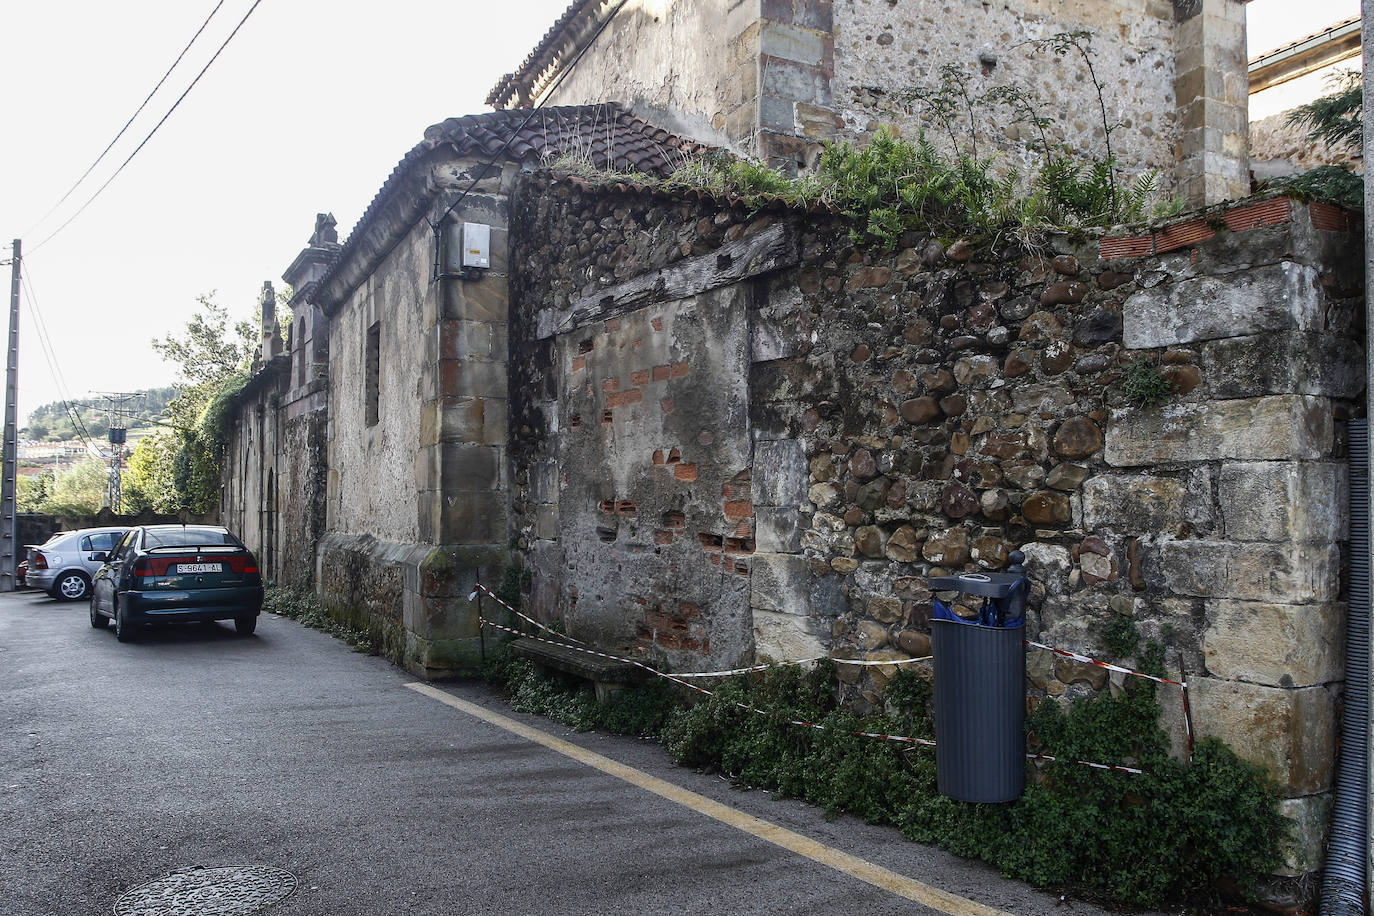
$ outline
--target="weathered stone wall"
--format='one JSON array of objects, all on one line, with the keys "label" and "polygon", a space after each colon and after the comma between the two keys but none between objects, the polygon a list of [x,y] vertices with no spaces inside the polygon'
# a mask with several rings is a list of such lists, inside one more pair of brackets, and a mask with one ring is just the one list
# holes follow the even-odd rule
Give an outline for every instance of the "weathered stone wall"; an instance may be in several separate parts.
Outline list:
[{"label": "weathered stone wall", "polygon": [[[1101,658],[1110,621],[1128,616],[1145,638],[1162,641],[1170,671],[1191,681],[1195,726],[1266,766],[1288,792],[1287,811],[1301,830],[1289,864],[1294,873],[1316,868],[1330,781],[1342,624],[1341,546],[1346,537],[1341,428],[1363,389],[1358,235],[1343,212],[1271,199],[1208,214],[1145,235],[1056,243],[1051,250],[983,249],[911,236],[892,254],[852,246],[844,222],[635,193],[595,193],[573,180],[530,183],[518,226],[514,382],[516,520],[539,614],[576,623],[583,614],[623,615],[588,632],[639,633],[641,648],[679,666],[711,664],[705,652],[661,652],[653,633],[698,636],[718,609],[691,600],[692,577],[720,552],[722,574],[747,575],[755,656],[779,658],[816,654],[884,660],[925,654],[931,603],[927,577],[949,571],[1003,568],[1011,549],[1024,549],[1035,584],[1027,628],[1032,638]],[[782,228],[797,235],[794,259],[776,258],[748,277],[748,299],[699,297],[693,307],[748,324],[749,540],[710,542],[696,530],[695,556],[679,551],[682,520],[658,513],[670,472],[654,456],[687,464],[729,430],[709,421],[713,400],[739,382],[726,375],[710,390],[655,389],[655,366],[701,365],[706,338],[672,337],[672,352],[654,350],[654,318],[667,330],[681,302],[670,293],[685,274],[730,264],[732,247]],[[1031,702],[1087,696],[1122,685],[1104,670],[1037,652],[1028,657]],[[1160,406],[1132,404],[1121,389],[1128,367],[1151,359],[1177,390]],[[685,519],[724,518],[717,479],[679,495]],[[887,671],[842,669],[853,702],[875,704]],[[659,425],[665,393],[679,412],[702,418],[697,441]],[[1180,696],[1162,691],[1166,725],[1183,747]],[[694,605],[693,614],[673,613],[673,595]]]},{"label": "weathered stone wall", "polygon": [[[327,530],[343,534],[368,535],[402,544],[420,541],[416,448],[421,432],[421,409],[416,396],[424,369],[425,312],[434,313],[435,288],[428,281],[432,268],[432,239],[427,227],[421,222],[394,248],[372,275],[331,318],[329,333],[330,368],[328,453]],[[374,324],[380,331],[378,414],[375,423],[367,422],[367,337]]]},{"label": "weathered stone wall", "polygon": [[[823,139],[863,140],[883,123],[913,137],[923,128],[940,145],[955,145],[938,120],[902,94],[906,89],[939,85],[941,67],[951,65],[970,80],[970,97],[1010,84],[1031,93],[1041,116],[1052,118],[1049,141],[1091,157],[1106,157],[1104,118],[1114,127],[1111,152],[1126,173],[1160,170],[1171,189],[1196,206],[1249,194],[1246,145],[1247,96],[1243,0],[1068,0],[1013,0],[996,3],[870,0],[759,0],[730,4],[717,0],[661,5],[647,0],[626,6],[549,99],[559,105],[613,100],[682,133],[791,168],[813,165]],[[956,99],[955,129],[960,147],[970,149],[972,132],[983,156],[995,149],[1015,165],[1030,165],[1029,142],[1041,143],[1037,129],[1011,108],[985,105],[970,118]],[[1079,50],[1058,54],[1033,42],[1061,34],[1088,32],[1098,89]],[[558,67],[567,67],[574,45],[567,45]]]},{"label": "weathered stone wall", "polygon": [[729,139],[752,138],[753,111],[740,109],[754,99],[757,80],[755,62],[739,52],[750,44],[751,34],[740,34],[756,22],[757,0],[742,3],[711,0],[687,3],[658,0],[632,0],[618,13],[613,27],[606,30],[545,104],[568,105],[617,100],[651,122],[709,143],[728,145]]},{"label": "weathered stone wall", "polygon": [[[1176,112],[1173,4],[1167,0],[1078,0],[1066,3],[1019,0],[990,4],[843,2],[835,3],[833,98],[847,134],[869,131],[891,122],[913,137],[923,125],[936,143],[950,142],[919,110],[896,96],[901,89],[937,83],[941,66],[953,64],[972,77],[971,92],[978,95],[998,85],[1014,85],[1032,92],[1054,124],[1052,142],[1061,142],[1087,156],[1104,156],[1104,136],[1096,92],[1083,61],[1075,50],[1064,56],[1026,44],[1059,33],[1088,30],[1111,121],[1123,127],[1113,135],[1113,151],[1126,169],[1160,168],[1170,173],[1180,132]],[[988,110],[979,115],[980,138],[1016,156],[1034,135],[1034,126],[1013,122],[1012,112]],[[967,132],[966,117],[959,116],[960,134]]]}]

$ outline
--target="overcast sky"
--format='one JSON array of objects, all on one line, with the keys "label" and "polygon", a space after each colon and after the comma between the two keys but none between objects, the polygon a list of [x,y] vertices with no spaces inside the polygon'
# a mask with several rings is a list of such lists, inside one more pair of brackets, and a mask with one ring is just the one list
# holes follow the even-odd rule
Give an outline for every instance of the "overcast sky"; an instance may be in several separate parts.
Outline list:
[{"label": "overcast sky", "polygon": [[[0,0],[5,45],[0,64],[7,100],[0,161],[0,241],[23,239],[27,279],[21,321],[20,414],[61,397],[83,398],[93,391],[127,391],[170,384],[175,372],[150,349],[149,340],[180,329],[200,294],[212,292],[242,318],[251,315],[263,280],[274,282],[310,237],[316,211],[333,211],[343,239],[402,155],[422,138],[424,128],[447,117],[486,111],[484,97],[499,76],[515,68],[567,6],[568,0],[330,2],[326,0],[262,0],[234,40],[142,151],[87,210],[49,241],[44,239],[88,199],[139,143],[252,6],[254,0],[226,0],[180,66],[93,175],[52,216],[44,217],[132,114],[215,5],[215,0],[67,0]],[[1261,52],[1359,12],[1358,0],[1305,0],[1301,25],[1293,21],[1294,0],[1254,0],[1250,7],[1253,54]],[[48,367],[34,313],[38,311],[51,342],[58,372]]]}]

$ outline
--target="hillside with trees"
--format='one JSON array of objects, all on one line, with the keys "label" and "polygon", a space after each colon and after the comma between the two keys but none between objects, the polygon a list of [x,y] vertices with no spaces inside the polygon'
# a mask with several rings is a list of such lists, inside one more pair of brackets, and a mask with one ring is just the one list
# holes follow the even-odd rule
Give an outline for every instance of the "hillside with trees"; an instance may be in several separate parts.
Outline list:
[{"label": "hillside with trees", "polygon": [[[27,426],[20,430],[21,437],[35,441],[65,441],[81,438],[82,434],[73,415],[79,418],[86,434],[98,443],[105,441],[109,425],[107,402],[98,398],[67,402],[55,402],[42,405],[30,412]],[[177,386],[144,390],[138,396],[122,405],[127,412],[123,424],[130,430],[157,427],[157,421],[181,391]]]}]

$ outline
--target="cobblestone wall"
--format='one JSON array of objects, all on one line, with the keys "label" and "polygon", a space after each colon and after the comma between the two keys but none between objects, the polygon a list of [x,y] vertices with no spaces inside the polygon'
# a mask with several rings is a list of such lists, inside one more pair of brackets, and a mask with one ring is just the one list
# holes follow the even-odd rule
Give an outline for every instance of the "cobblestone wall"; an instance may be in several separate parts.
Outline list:
[{"label": "cobblestone wall", "polygon": [[[673,605],[701,574],[746,578],[752,634],[733,654],[778,658],[815,654],[895,660],[927,653],[931,574],[1003,568],[1012,549],[1024,550],[1034,580],[1028,633],[1047,643],[1101,657],[1110,621],[1129,617],[1143,636],[1163,642],[1170,671],[1191,681],[1195,726],[1264,765],[1288,791],[1287,813],[1302,827],[1289,864],[1294,873],[1316,868],[1331,776],[1344,609],[1341,552],[1346,533],[1343,425],[1363,389],[1358,233],[1340,210],[1270,199],[1216,211],[1144,235],[1056,242],[1041,251],[910,236],[890,254],[853,246],[840,220],[661,197],[647,192],[596,193],[571,180],[529,184],[517,235],[516,357],[516,514],[539,613],[577,623],[586,600],[578,580],[600,583],[598,615],[621,616],[621,633],[674,665],[700,665],[717,657],[692,641],[730,631],[712,600]],[[625,512],[653,496],[657,461],[697,465],[703,442],[742,431],[709,398],[738,381],[727,373],[711,388],[643,393],[635,406],[693,416],[699,439],[637,435],[635,425],[602,427],[600,410],[620,411],[627,388],[648,392],[655,376],[582,379],[563,338],[537,342],[539,308],[576,314],[578,305],[616,300],[642,274],[645,298],[624,307],[639,322],[683,308],[670,289],[685,274],[731,260],[730,247],[781,228],[795,237],[795,261],[729,281],[735,296],[694,296],[692,308],[747,322],[749,477],[714,476],[677,494],[682,520]],[[1122,686],[1102,669],[1034,652],[1029,657],[1029,701],[1067,700]],[[643,469],[609,490],[604,462],[567,462],[566,438],[603,435],[601,447]],[[1121,387],[1130,364],[1149,359],[1175,390],[1160,406],[1132,404]],[[874,704],[890,671],[843,669],[853,703]],[[708,339],[672,336],[660,362],[700,365]],[[602,544],[568,520],[599,514],[621,523]],[[1182,741],[1179,697],[1164,693],[1165,725]],[[615,344],[627,352],[651,337],[647,328]],[[632,564],[634,588],[619,588]]]}]

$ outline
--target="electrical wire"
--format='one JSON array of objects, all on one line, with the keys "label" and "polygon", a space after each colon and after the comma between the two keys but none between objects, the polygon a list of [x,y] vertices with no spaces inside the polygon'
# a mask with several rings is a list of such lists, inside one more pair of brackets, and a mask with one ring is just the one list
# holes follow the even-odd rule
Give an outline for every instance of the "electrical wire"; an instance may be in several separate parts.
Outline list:
[{"label": "electrical wire", "polygon": [[28,294],[25,304],[33,321],[40,345],[58,393],[59,398],[73,423],[73,427],[88,452],[99,455],[99,449],[95,446],[78,410],[73,405],[68,388],[58,366],[53,348],[27,272],[21,276],[21,281]]},{"label": "electrical wire", "polygon": [[136,110],[96,159],[58,201],[31,226],[23,235],[28,236],[68,199],[101,162],[145,108],[157,92],[161,88],[192,46],[199,38],[223,4],[224,0],[219,0],[183,49]]},{"label": "electrical wire", "polygon": [[[531,108],[528,115],[510,135],[499,149],[494,153],[468,185],[448,208],[431,225],[436,238],[436,268],[437,266],[437,242],[444,221],[485,176],[487,172],[506,151],[566,78],[572,71],[610,23],[629,0],[620,0],[602,22],[573,59],[559,74],[553,83],[543,92],[542,99]],[[613,147],[608,146],[607,154],[609,159],[614,153]]]},{"label": "electrical wire", "polygon": [[29,253],[36,252],[52,239],[83,213],[118,176],[167,120],[213,64],[263,0],[256,0],[247,12],[189,85],[147,135],[117,169],[78,210],[46,237],[39,241]]}]

